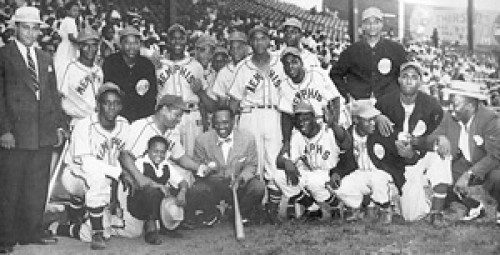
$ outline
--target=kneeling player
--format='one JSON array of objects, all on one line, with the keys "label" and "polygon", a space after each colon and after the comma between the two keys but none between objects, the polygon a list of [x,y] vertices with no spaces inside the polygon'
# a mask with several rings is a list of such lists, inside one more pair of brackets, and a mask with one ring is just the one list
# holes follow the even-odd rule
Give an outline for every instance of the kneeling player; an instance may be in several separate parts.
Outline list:
[{"label": "kneeling player", "polygon": [[366,142],[367,142],[367,136],[373,133],[375,129],[375,117],[381,113],[368,102],[354,102],[351,109],[354,123],[353,138],[353,154],[357,165],[357,169],[343,178],[340,182],[340,186],[333,192],[349,207],[355,209],[352,219],[356,219],[365,197],[369,197],[370,201],[366,208],[368,213],[372,216],[375,212],[375,204],[381,208],[381,221],[387,223],[391,223],[391,210],[389,201],[390,197],[390,182],[392,182],[392,177],[386,172],[375,167],[368,154]]},{"label": "kneeling player", "polygon": [[349,148],[343,148],[347,144],[350,148],[351,142],[346,142],[346,139],[351,139],[348,133],[338,125],[333,125],[333,129],[324,123],[319,123],[316,119],[313,107],[305,102],[301,102],[294,106],[294,111],[295,125],[299,132],[295,132],[291,138],[289,151],[282,151],[277,160],[278,168],[285,171],[278,171],[276,175],[275,180],[285,196],[290,198],[289,203],[298,203],[302,205],[306,208],[306,214],[310,216],[321,216],[319,205],[326,205],[321,208],[326,208],[338,205],[338,199],[326,188],[326,184],[330,179],[330,169],[334,168],[338,162],[340,151]]},{"label": "kneeling player", "polygon": [[74,236],[85,241],[82,231],[82,220],[71,219],[71,216],[84,215],[75,211],[83,212],[85,204],[92,230],[91,249],[105,249],[103,216],[105,207],[109,204],[111,195],[111,182],[121,175],[122,170],[118,161],[118,156],[124,145],[125,138],[128,132],[129,124],[126,119],[118,115],[122,107],[122,91],[114,84],[106,83],[99,90],[97,98],[98,102],[98,113],[92,115],[76,122],[71,138],[70,150],[65,160],[67,167],[63,172],[61,179],[64,187],[72,196],[80,198],[81,204],[74,203],[68,213],[72,225],[66,225],[52,226],[52,230],[60,235]]}]

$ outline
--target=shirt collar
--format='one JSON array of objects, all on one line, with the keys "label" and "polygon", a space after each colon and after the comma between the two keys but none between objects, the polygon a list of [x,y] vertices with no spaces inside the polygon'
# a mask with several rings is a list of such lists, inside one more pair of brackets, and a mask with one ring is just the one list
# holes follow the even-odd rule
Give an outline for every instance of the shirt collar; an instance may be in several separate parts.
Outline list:
[{"label": "shirt collar", "polygon": [[14,39],[15,42],[18,48],[21,52],[24,57],[26,57],[27,53],[27,48],[30,48],[30,51],[33,53],[35,49],[34,46],[35,45],[32,45],[29,47],[26,46],[17,39]]},{"label": "shirt collar", "polygon": [[233,130],[226,138],[222,138],[217,135],[218,141],[217,139],[218,143],[222,143],[226,142],[231,143],[233,142]]}]

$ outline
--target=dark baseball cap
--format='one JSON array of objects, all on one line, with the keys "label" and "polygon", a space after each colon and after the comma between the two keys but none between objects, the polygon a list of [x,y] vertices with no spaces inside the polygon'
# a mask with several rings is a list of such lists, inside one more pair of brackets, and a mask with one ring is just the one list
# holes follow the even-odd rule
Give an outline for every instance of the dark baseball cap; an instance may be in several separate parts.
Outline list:
[{"label": "dark baseball cap", "polygon": [[155,110],[156,109],[157,110],[162,106],[172,107],[182,109],[184,110],[186,108],[186,104],[183,100],[182,97],[173,95],[162,95],[164,96],[160,97],[156,104]]}]

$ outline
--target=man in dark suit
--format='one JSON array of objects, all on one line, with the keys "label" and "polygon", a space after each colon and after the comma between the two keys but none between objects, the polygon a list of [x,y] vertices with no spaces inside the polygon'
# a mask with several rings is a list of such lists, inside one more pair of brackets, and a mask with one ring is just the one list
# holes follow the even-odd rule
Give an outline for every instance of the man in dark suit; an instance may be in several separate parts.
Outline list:
[{"label": "man in dark suit", "polygon": [[448,202],[457,201],[466,205],[468,209],[467,213],[462,220],[472,220],[484,215],[484,207],[482,204],[468,196],[469,190],[469,186],[482,184],[484,188],[497,202],[496,223],[500,225],[500,118],[497,113],[485,107],[480,101],[487,99],[487,93],[480,93],[471,89],[474,84],[465,83],[455,85],[446,91],[452,95],[452,114],[446,115],[438,129],[434,132],[433,136],[445,136],[450,141],[451,147],[450,151],[453,157],[452,172],[454,183],[455,183],[453,191],[448,193]]},{"label": "man in dark suit", "polygon": [[255,140],[252,134],[243,131],[238,129],[233,129],[234,123],[234,113],[228,108],[220,108],[213,114],[213,130],[207,132],[197,137],[195,142],[194,155],[194,159],[200,163],[207,164],[210,168],[208,172],[201,173],[197,172],[197,179],[192,188],[188,191],[187,199],[188,203],[187,212],[192,214],[196,209],[202,209],[204,213],[203,217],[206,225],[212,225],[217,219],[217,210],[216,206],[219,201],[224,200],[228,202],[232,200],[230,184],[238,183],[238,197],[240,204],[242,217],[248,219],[251,211],[254,207],[259,205],[263,197],[265,187],[263,182],[259,178],[257,172],[257,154]]},{"label": "man in dark suit", "polygon": [[54,145],[61,145],[64,139],[64,130],[65,124],[56,87],[56,81],[51,56],[33,47],[40,30],[39,10],[33,7],[21,7],[16,12],[11,21],[15,24],[16,34],[16,40],[0,49],[0,227],[0,253],[7,253],[12,251],[15,244],[43,244],[54,243],[55,239],[43,235],[42,226],[42,221],[47,193],[50,171],[51,152]]}]

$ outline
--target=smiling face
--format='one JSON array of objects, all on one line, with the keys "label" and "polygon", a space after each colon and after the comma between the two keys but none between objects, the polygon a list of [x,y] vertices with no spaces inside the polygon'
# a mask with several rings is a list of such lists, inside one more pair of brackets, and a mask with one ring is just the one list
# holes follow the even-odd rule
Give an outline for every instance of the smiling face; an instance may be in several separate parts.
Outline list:
[{"label": "smiling face", "polygon": [[295,126],[299,131],[301,134],[307,137],[312,137],[315,129],[318,124],[315,117],[313,112],[309,112],[305,113],[299,113],[294,115]]},{"label": "smiling face", "polygon": [[231,110],[226,109],[222,110],[219,110],[213,114],[213,127],[219,137],[223,138],[227,138],[231,133],[233,129],[234,124],[234,120],[233,116],[230,111]]},{"label": "smiling face", "polygon": [[300,29],[296,27],[290,26],[285,26],[284,31],[284,39],[287,46],[296,47],[300,46],[299,45],[302,34]]},{"label": "smiling face", "polygon": [[288,76],[294,81],[298,80],[303,74],[304,72],[303,64],[301,58],[292,54],[288,54],[283,57],[283,65],[285,73]]},{"label": "smiling face", "polygon": [[85,60],[92,62],[93,62],[97,53],[98,47],[98,41],[96,40],[88,40],[83,42],[82,41],[79,45],[80,49],[80,54],[79,58]]},{"label": "smiling face", "polygon": [[111,90],[104,92],[99,98],[99,105],[98,107],[99,111],[99,115],[105,120],[109,122],[114,122],[116,119],[122,108],[122,104],[121,97],[118,93],[118,92]]},{"label": "smiling face", "polygon": [[148,149],[148,155],[152,162],[156,165],[158,165],[165,160],[167,149],[167,145],[165,142],[161,141],[154,141]]},{"label": "smiling face", "polygon": [[266,53],[267,50],[270,46],[270,39],[268,35],[261,31],[256,31],[253,35],[250,40],[250,43],[253,50],[254,54],[260,55]]},{"label": "smiling face", "polygon": [[370,36],[380,36],[383,28],[383,23],[381,19],[374,17],[370,17],[363,20],[361,25],[365,35]]}]

